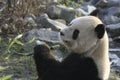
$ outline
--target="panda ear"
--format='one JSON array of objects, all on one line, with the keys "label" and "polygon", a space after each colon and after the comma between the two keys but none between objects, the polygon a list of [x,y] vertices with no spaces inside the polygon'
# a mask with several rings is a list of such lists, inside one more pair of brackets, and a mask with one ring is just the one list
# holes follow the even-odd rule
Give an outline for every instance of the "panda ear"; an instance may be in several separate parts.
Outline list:
[{"label": "panda ear", "polygon": [[100,10],[96,9],[94,11],[89,14],[92,16],[98,16],[99,11]]},{"label": "panda ear", "polygon": [[96,34],[97,32],[97,36],[99,39],[103,38],[105,31],[105,26],[102,24],[101,24],[97,25],[97,27],[95,29]]}]

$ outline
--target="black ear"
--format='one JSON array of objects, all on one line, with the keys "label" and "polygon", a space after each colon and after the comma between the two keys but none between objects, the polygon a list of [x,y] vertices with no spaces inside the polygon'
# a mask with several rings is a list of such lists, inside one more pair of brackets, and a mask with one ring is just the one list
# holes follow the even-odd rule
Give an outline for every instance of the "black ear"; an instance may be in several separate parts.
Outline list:
[{"label": "black ear", "polygon": [[92,16],[98,16],[99,11],[100,10],[96,9],[94,11],[89,14]]},{"label": "black ear", "polygon": [[97,32],[97,36],[100,40],[104,35],[105,31],[105,26],[102,24],[101,24],[97,25],[97,27],[95,29],[96,34]]}]

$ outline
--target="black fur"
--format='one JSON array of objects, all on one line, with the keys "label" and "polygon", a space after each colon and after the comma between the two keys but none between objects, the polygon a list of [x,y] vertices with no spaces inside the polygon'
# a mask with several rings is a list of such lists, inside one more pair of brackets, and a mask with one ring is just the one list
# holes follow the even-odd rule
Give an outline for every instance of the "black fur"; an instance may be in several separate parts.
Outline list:
[{"label": "black fur", "polygon": [[102,24],[101,24],[97,25],[97,27],[95,29],[96,34],[97,32],[97,36],[99,39],[103,38],[105,31],[105,26]]},{"label": "black fur", "polygon": [[80,31],[77,29],[75,29],[73,33],[72,37],[75,41],[77,39]]},{"label": "black fur", "polygon": [[94,11],[89,14],[92,16],[98,16],[99,11],[100,10],[96,9]]},{"label": "black fur", "polygon": [[64,61],[60,62],[57,61],[53,58],[55,57],[52,57],[50,53],[50,49],[45,45],[39,45],[34,48],[34,59],[36,64],[37,72],[38,70],[38,75],[39,79],[37,80],[100,80],[102,79],[98,78],[98,71],[96,66],[94,62],[91,58],[87,58],[76,53],[70,53],[72,54],[68,56]]},{"label": "black fur", "polygon": [[64,36],[64,33],[62,32],[60,32],[60,35]]}]

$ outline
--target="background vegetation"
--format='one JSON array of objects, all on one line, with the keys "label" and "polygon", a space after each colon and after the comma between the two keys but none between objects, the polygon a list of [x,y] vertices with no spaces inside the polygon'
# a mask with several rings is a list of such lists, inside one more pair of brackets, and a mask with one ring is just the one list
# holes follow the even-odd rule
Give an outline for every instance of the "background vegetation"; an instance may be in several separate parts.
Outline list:
[{"label": "background vegetation", "polygon": [[15,20],[22,18],[23,18],[29,13],[31,13],[37,16],[38,15],[40,15],[41,11],[41,1],[39,0],[21,0],[17,5],[14,1],[16,0],[8,0],[8,8],[6,5],[6,7],[0,14],[0,26],[3,26],[1,27],[0,28],[0,80],[36,80],[37,78],[35,69],[35,65],[33,60],[33,56],[32,55],[28,56],[24,55],[28,53],[29,52],[25,52],[23,48],[22,48],[25,43],[23,39],[20,37],[22,36],[21,34],[35,27],[28,26],[27,24],[22,24],[22,22],[21,21],[15,22]]}]

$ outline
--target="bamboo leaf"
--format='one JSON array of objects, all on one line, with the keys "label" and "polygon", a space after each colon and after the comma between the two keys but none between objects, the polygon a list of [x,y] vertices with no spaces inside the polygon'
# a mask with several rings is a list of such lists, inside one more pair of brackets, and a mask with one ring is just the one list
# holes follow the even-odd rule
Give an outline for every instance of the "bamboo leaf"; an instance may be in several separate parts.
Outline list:
[{"label": "bamboo leaf", "polygon": [[0,71],[2,71],[6,69],[7,68],[5,68],[1,66],[0,67]]},{"label": "bamboo leaf", "polygon": [[31,38],[33,39],[29,40],[29,43],[33,43],[35,40],[35,38]]},{"label": "bamboo leaf", "polygon": [[15,43],[19,45],[23,45],[24,44],[20,41],[16,40]]},{"label": "bamboo leaf", "polygon": [[8,80],[14,75],[6,75],[8,76],[4,76],[0,78],[0,80]]}]

